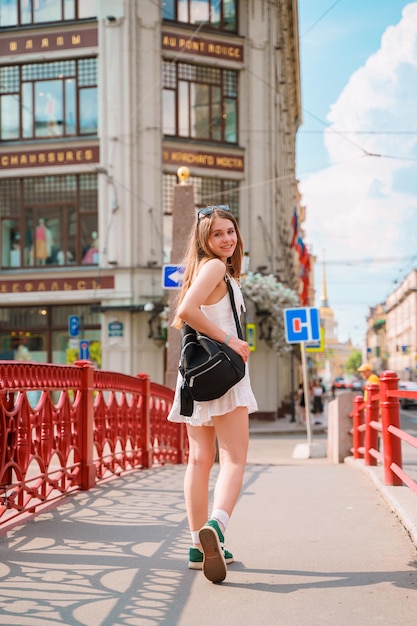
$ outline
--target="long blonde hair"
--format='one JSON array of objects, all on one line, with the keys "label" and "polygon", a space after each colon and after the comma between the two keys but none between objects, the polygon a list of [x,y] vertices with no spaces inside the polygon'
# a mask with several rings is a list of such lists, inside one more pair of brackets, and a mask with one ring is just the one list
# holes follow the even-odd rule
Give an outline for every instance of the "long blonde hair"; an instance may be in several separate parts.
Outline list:
[{"label": "long blonde hair", "polygon": [[[188,243],[184,259],[182,263],[185,267],[182,287],[176,305],[177,308],[182,301],[191,284],[195,278],[202,263],[214,258],[218,258],[211,250],[208,243],[212,222],[216,217],[227,219],[232,222],[236,232],[237,238],[237,244],[232,256],[227,259],[226,268],[227,273],[238,281],[240,277],[244,250],[243,242],[236,219],[230,211],[215,207],[212,213],[197,218],[189,236]],[[181,328],[182,321],[175,312],[174,319],[172,325],[177,328]]]}]

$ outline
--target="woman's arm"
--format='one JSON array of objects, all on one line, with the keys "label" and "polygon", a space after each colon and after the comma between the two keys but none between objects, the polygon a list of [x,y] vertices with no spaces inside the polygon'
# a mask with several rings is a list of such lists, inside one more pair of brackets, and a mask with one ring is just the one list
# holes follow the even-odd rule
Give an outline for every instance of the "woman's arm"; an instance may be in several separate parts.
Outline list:
[{"label": "woman's arm", "polygon": [[[225,295],[227,288],[224,278],[226,269],[224,263],[218,259],[211,259],[202,265],[197,276],[185,295],[179,307],[178,312],[179,317],[197,331],[210,337],[219,342],[225,342],[227,334],[225,330],[217,326],[207,318],[200,309],[201,305],[205,304],[212,294],[217,290],[219,291],[219,300]],[[249,347],[247,342],[243,341],[236,337],[232,336],[228,341],[228,345],[239,354],[246,361],[249,356]]]}]

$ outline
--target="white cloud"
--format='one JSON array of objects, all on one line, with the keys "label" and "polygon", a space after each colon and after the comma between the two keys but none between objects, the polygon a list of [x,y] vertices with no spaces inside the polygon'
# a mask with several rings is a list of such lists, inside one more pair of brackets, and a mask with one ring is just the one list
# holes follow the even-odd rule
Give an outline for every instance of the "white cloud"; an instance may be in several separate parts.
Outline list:
[{"label": "white cloud", "polygon": [[[384,32],[378,52],[369,57],[365,65],[353,73],[328,115],[330,126],[325,132],[324,140],[331,166],[301,180],[300,188],[307,211],[306,233],[308,243],[312,244],[314,252],[320,257],[322,250],[326,250],[326,259],[352,259],[398,257],[415,254],[417,246],[417,182],[417,1],[404,7],[401,21]],[[381,262],[352,270],[352,276],[357,273],[359,283],[366,276],[380,275],[379,282],[380,293],[371,288],[365,291],[364,298],[368,295],[368,305],[377,304],[372,298],[384,298],[389,284],[381,290],[385,268]],[[410,232],[410,217],[414,223],[414,230]],[[372,134],[361,134],[357,131],[365,131]],[[320,293],[320,284],[315,287]]]}]

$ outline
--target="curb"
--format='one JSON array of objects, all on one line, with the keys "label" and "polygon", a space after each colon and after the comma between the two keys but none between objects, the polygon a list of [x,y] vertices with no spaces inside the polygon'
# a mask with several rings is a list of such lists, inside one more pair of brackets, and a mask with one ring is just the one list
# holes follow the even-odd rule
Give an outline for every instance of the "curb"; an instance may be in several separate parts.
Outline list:
[{"label": "curb", "polygon": [[374,483],[393,513],[397,516],[399,520],[409,535],[413,543],[417,548],[417,496],[408,486],[388,486],[384,484],[383,475],[383,468],[376,466],[365,466],[363,459],[356,459],[347,456],[344,460],[345,463],[359,469],[369,477]]},{"label": "curb", "polygon": [[[257,426],[253,423],[250,423],[249,430],[249,435],[297,435],[306,436],[307,432],[305,427],[296,426],[290,422],[284,423],[281,425],[276,425],[273,421],[269,424],[265,423],[261,426]],[[327,434],[327,425],[312,425],[311,427],[313,434]]]}]

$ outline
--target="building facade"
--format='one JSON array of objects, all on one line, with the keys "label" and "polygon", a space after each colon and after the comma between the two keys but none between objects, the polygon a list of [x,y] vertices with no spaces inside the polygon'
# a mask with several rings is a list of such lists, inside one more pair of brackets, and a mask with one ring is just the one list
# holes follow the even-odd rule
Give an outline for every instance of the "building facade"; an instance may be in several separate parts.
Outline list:
[{"label": "building facade", "polygon": [[386,342],[386,324],[385,305],[380,303],[373,307],[370,307],[369,314],[367,318],[366,343],[366,361],[370,363],[373,371],[378,373],[388,369],[388,359],[389,355]]},{"label": "building facade", "polygon": [[[0,358],[18,358],[18,348],[33,360],[63,363],[85,356],[101,367],[133,374],[145,370],[155,381],[164,382],[164,345],[167,295],[162,272],[171,255],[173,189],[181,166],[189,167],[197,207],[207,204],[228,204],[239,220],[250,260],[250,270],[273,274],[292,289],[300,289],[296,259],[290,249],[292,213],[297,203],[295,171],[295,138],[301,119],[297,4],[295,0],[221,0],[214,5],[211,1],[149,0],[0,0],[0,175],[1,257]],[[290,371],[285,358],[280,358],[260,340],[250,363],[261,412],[273,413],[290,389]]]},{"label": "building facade", "polygon": [[401,379],[410,380],[416,380],[417,348],[417,270],[414,269],[407,275],[399,286],[389,294],[384,304],[385,314],[385,324],[382,328],[384,335],[383,340],[386,347],[387,363],[388,369],[395,371]]}]

